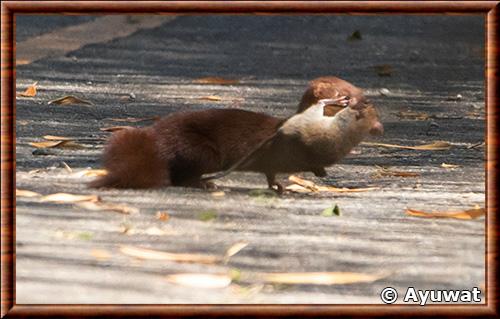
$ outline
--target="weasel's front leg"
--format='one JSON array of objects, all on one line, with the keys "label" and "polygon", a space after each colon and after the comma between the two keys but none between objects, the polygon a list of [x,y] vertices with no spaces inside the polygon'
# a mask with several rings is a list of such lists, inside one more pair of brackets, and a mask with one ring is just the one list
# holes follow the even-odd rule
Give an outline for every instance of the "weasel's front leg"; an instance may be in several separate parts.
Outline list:
[{"label": "weasel's front leg", "polygon": [[[284,190],[284,187],[278,182],[276,182],[274,173],[266,173],[267,183],[268,181],[268,187],[273,190],[277,192],[279,195],[283,194]],[[276,190],[274,187],[272,186],[276,186]]]}]

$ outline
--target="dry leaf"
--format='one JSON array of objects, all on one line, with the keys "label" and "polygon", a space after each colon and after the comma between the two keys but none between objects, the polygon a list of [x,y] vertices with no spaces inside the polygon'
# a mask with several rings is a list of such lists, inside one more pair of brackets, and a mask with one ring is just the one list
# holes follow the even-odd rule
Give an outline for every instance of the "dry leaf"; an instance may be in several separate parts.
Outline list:
[{"label": "dry leaf", "polygon": [[360,31],[359,30],[355,30],[347,39],[351,41],[360,40],[362,39],[362,36]]},{"label": "dry leaf", "polygon": [[107,175],[107,170],[103,169],[86,169],[75,172],[72,176],[74,177],[79,178],[86,176],[84,177],[98,177]]},{"label": "dry leaf", "polygon": [[460,167],[459,165],[451,164],[443,163],[442,162],[441,167],[446,168],[456,168]]},{"label": "dry leaf", "polygon": [[81,149],[86,147],[83,145],[70,140],[57,141],[53,141],[49,140],[51,141],[36,142],[32,142],[28,144],[37,148],[58,148],[60,147],[72,149]]},{"label": "dry leaf", "polygon": [[269,283],[286,284],[303,284],[326,285],[350,284],[357,283],[368,283],[376,281],[387,276],[387,274],[378,274],[378,275],[347,272],[305,272],[303,273],[263,273],[258,276],[263,279],[262,280]]},{"label": "dry leaf", "polygon": [[199,288],[219,289],[228,287],[231,283],[231,279],[228,275],[222,274],[202,274],[192,273],[190,274],[180,274],[170,275],[166,276],[166,280],[172,283],[184,286]]},{"label": "dry leaf", "polygon": [[312,190],[296,184],[293,184],[286,187],[286,190],[297,193],[309,193],[313,192]]},{"label": "dry leaf", "polygon": [[167,221],[170,219],[170,215],[166,212],[158,211],[155,216],[156,216],[156,219],[166,222]]},{"label": "dry leaf", "polygon": [[51,148],[61,146],[59,145],[63,144],[68,141],[45,141],[41,142],[31,142],[28,144],[37,148]]},{"label": "dry leaf", "polygon": [[112,126],[114,127],[110,127],[100,128],[101,131],[112,132],[113,132],[126,129],[134,129],[134,127],[128,126]]},{"label": "dry leaf", "polygon": [[52,141],[72,141],[76,139],[74,138],[58,136],[46,135],[42,137],[44,138],[44,139]]},{"label": "dry leaf", "polygon": [[73,203],[86,201],[95,202],[99,201],[99,197],[96,195],[81,195],[65,193],[54,193],[56,194],[52,194],[44,196],[40,199],[40,201],[45,202],[68,203]]},{"label": "dry leaf", "polygon": [[41,194],[31,191],[27,190],[23,190],[19,189],[16,188],[16,196],[21,197],[34,197],[41,196]]},{"label": "dry leaf", "polygon": [[291,185],[286,187],[287,190],[294,191],[301,193],[306,193],[308,189],[310,193],[311,192],[316,192],[320,191],[321,192],[361,192],[374,190],[379,188],[378,187],[358,188],[339,188],[331,186],[324,186],[318,185],[311,181],[309,181],[293,175],[291,175],[288,179],[292,182],[304,188],[303,190],[299,189],[295,186]]},{"label": "dry leaf", "polygon": [[132,207],[122,204],[109,203],[100,201],[84,201],[76,203],[76,206],[87,210],[96,211],[111,211],[120,213],[125,214],[135,214],[139,212],[139,208]]},{"label": "dry leaf", "polygon": [[73,104],[77,104],[94,105],[91,101],[86,100],[73,96],[69,95],[67,96],[66,96],[49,101],[48,104],[65,105]]},{"label": "dry leaf", "polygon": [[243,242],[238,242],[234,244],[229,248],[227,250],[224,257],[225,261],[226,261],[231,257],[235,255],[249,244],[250,243],[246,242],[241,241]]},{"label": "dry leaf", "polygon": [[25,59],[16,59],[16,65],[23,65],[30,64],[32,61]]},{"label": "dry leaf", "polygon": [[475,209],[464,210],[466,211],[444,212],[427,212],[410,209],[406,209],[406,213],[412,216],[430,218],[451,218],[467,220],[475,219],[485,215],[486,211],[485,208],[473,208]]},{"label": "dry leaf", "polygon": [[360,143],[363,145],[372,146],[377,146],[391,148],[409,149],[414,150],[447,150],[451,148],[451,144],[447,142],[443,141],[436,141],[435,143],[415,146],[406,146],[391,144],[380,143],[368,142],[364,142]]},{"label": "dry leaf", "polygon": [[418,120],[425,120],[429,119],[430,116],[426,113],[421,113],[410,111],[406,112],[402,111],[403,112],[399,112],[398,114],[400,118],[406,118]]},{"label": "dry leaf", "polygon": [[132,117],[124,118],[109,118],[105,120],[108,120],[118,122],[124,122],[135,123],[152,120],[156,120],[159,119],[159,116],[153,116],[155,117],[139,118],[130,118]]},{"label": "dry leaf", "polygon": [[141,259],[158,260],[168,261],[183,262],[193,263],[212,264],[221,260],[218,257],[209,255],[194,254],[190,254],[172,253],[137,247],[131,246],[120,246],[120,251],[124,254],[133,257]]},{"label": "dry leaf", "polygon": [[376,72],[379,76],[391,76],[393,72],[393,68],[391,65],[385,64],[383,65],[378,65],[374,66],[374,68]]},{"label": "dry leaf", "polygon": [[84,176],[93,177],[97,177],[104,176],[108,174],[108,171],[104,169],[90,169],[83,171],[83,173]]},{"label": "dry leaf", "polygon": [[205,78],[201,78],[193,80],[193,83],[206,84],[217,84],[226,85],[237,84],[240,82],[237,80],[231,79],[227,79],[220,77],[203,77]]},{"label": "dry leaf", "polygon": [[62,164],[66,170],[67,172],[72,173],[73,171],[71,167],[66,163],[63,161]]},{"label": "dry leaf", "polygon": [[388,168],[380,167],[382,166],[375,165],[377,168],[378,169],[377,174],[384,176],[389,176],[408,177],[416,177],[421,175],[419,173],[402,171],[393,170]]},{"label": "dry leaf", "polygon": [[205,96],[198,98],[201,100],[217,101],[221,101],[222,99],[222,98],[218,96],[214,96],[213,95],[209,96]]},{"label": "dry leaf", "polygon": [[36,95],[37,91],[36,87],[38,83],[37,81],[30,86],[22,93],[19,94],[19,96],[28,97],[34,97]]},{"label": "dry leaf", "polygon": [[217,191],[215,192],[211,192],[211,196],[216,197],[221,197],[225,196],[225,192],[221,191]]},{"label": "dry leaf", "polygon": [[108,260],[111,258],[111,254],[108,251],[100,249],[92,249],[90,253],[92,256],[98,260],[102,260],[103,261]]}]

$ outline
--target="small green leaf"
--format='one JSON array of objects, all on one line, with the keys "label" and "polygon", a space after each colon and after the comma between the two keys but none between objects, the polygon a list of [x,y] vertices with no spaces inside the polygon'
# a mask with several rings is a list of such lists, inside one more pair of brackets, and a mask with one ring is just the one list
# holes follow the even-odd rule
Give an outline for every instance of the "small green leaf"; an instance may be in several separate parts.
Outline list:
[{"label": "small green leaf", "polygon": [[93,236],[93,233],[89,232],[79,232],[77,235],[78,238],[82,240],[91,240]]},{"label": "small green leaf", "polygon": [[241,278],[241,270],[237,268],[233,268],[229,270],[229,275],[233,282],[239,281]]},{"label": "small green leaf", "polygon": [[338,206],[338,205],[333,206],[335,207],[331,207],[324,209],[321,215],[325,217],[331,217],[335,215],[336,216],[340,216],[340,210]]},{"label": "small green leaf", "polygon": [[257,189],[250,191],[248,194],[253,197],[267,197],[265,198],[273,197],[277,197],[278,195],[276,192],[270,189]]},{"label": "small green leaf", "polygon": [[209,221],[217,218],[217,212],[213,210],[211,210],[203,212],[198,215],[198,219],[202,221]]}]

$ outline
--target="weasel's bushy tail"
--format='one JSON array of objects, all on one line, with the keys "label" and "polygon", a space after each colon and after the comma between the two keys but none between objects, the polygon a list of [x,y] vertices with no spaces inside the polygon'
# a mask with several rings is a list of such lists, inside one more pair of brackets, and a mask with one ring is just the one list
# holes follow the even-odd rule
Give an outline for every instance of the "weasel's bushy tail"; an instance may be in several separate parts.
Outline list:
[{"label": "weasel's bushy tail", "polygon": [[121,130],[113,134],[104,150],[103,160],[104,168],[108,171],[107,175],[100,177],[89,184],[89,187],[96,188],[104,187],[121,188],[153,188],[170,185],[170,183],[167,163],[160,157],[160,151],[155,132],[149,128],[139,128],[137,129],[127,129]]}]

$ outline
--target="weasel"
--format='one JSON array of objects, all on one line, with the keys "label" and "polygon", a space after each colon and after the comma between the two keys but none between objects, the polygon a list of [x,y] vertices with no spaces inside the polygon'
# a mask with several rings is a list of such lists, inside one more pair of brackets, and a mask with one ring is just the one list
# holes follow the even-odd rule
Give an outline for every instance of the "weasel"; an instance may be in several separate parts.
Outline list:
[{"label": "weasel", "polygon": [[[329,85],[338,86],[334,93],[328,93],[326,81],[319,81],[322,90],[314,90],[315,81],[311,81],[308,89],[304,94],[298,112],[303,111],[308,100],[332,94],[335,98],[314,108],[314,113],[304,112],[304,116],[297,119],[309,119],[301,122],[293,117],[288,120],[254,112],[230,109],[215,109],[193,112],[174,113],[157,121],[154,125],[143,128],[123,130],[114,133],[105,148],[103,158],[104,167],[108,170],[108,174],[97,179],[90,183],[89,187],[142,188],[152,188],[170,186],[210,187],[209,178],[201,179],[202,175],[220,171],[247,170],[266,173],[269,187],[277,186],[279,191],[281,187],[275,180],[275,174],[281,172],[310,170],[319,176],[327,175],[323,167],[332,160],[320,160],[326,156],[317,150],[318,144],[309,144],[315,133],[313,122],[319,119],[319,109],[326,113],[326,106],[331,107],[330,116],[343,109],[348,105],[358,101],[356,87],[338,78],[326,77],[317,79],[333,79]],[[311,132],[303,132],[300,123],[307,123],[304,127]],[[352,95],[348,99],[339,95],[345,92]],[[320,156],[311,162],[311,156]],[[243,158],[247,163],[239,165]],[[305,143],[302,138],[310,139]],[[305,114],[314,114],[313,118]],[[287,158],[292,159],[288,164]]]}]

